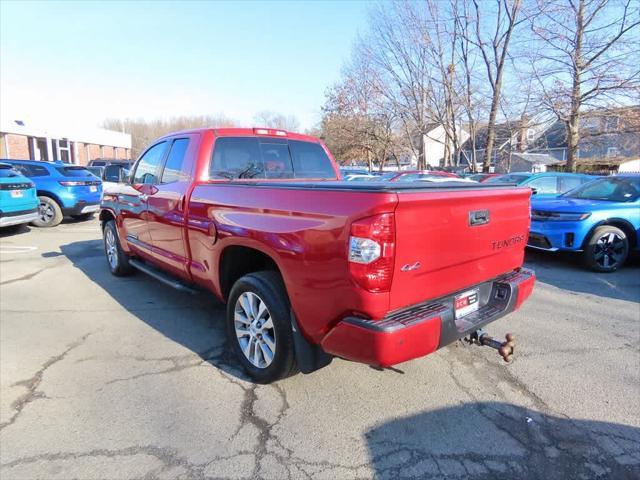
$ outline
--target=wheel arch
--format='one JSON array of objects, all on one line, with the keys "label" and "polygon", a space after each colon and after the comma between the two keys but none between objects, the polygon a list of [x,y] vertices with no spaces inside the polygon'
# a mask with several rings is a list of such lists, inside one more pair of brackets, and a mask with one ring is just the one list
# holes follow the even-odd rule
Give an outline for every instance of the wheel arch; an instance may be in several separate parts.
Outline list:
[{"label": "wheel arch", "polygon": [[638,239],[636,231],[633,226],[628,220],[622,218],[615,217],[611,218],[608,218],[597,223],[591,227],[591,228],[585,236],[583,241],[582,248],[586,246],[589,240],[597,228],[603,226],[613,226],[618,228],[623,231],[629,240],[629,248],[632,249],[637,246]]},{"label": "wheel arch", "polygon": [[36,188],[36,192],[38,197],[43,196],[49,197],[57,203],[61,209],[64,208],[63,202],[60,199],[57,195],[47,190],[37,189]]},{"label": "wheel arch", "polygon": [[235,282],[244,275],[261,271],[273,271],[279,274],[284,281],[281,270],[273,257],[262,251],[255,248],[238,245],[231,245],[224,248],[220,255],[219,266],[219,279],[220,292],[224,300],[226,301]]}]

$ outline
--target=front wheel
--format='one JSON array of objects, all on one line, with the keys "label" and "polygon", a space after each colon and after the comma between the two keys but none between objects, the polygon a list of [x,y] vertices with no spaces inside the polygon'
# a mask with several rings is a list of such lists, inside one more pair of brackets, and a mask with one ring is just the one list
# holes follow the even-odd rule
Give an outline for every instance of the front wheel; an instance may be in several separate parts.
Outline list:
[{"label": "front wheel", "polygon": [[269,383],[292,375],[297,372],[290,316],[290,307],[288,297],[280,275],[275,272],[265,271],[245,275],[235,283],[229,296],[227,307],[227,332],[228,342],[245,370],[257,383]]},{"label": "front wheel", "polygon": [[131,274],[133,270],[133,268],[130,264],[127,256],[121,248],[115,224],[112,219],[104,224],[103,233],[104,247],[106,256],[110,271],[114,276],[125,276]]},{"label": "front wheel", "polygon": [[613,272],[623,265],[627,258],[629,251],[629,243],[627,237],[623,231],[618,228],[613,226],[605,225],[596,228],[592,235],[588,240],[583,254],[585,263],[591,269],[598,272]]},{"label": "front wheel", "polygon": [[63,219],[63,214],[60,205],[52,198],[45,196],[39,196],[38,218],[32,222],[35,226],[43,228],[54,227],[60,224]]}]

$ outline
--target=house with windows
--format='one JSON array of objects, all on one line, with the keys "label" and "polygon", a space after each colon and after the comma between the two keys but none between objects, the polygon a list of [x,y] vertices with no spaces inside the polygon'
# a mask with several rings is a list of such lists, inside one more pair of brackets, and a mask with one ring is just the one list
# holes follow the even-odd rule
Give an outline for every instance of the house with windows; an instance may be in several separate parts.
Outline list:
[{"label": "house with windows", "polygon": [[[627,161],[638,157],[640,153],[640,105],[626,107],[594,109],[582,114],[580,121],[580,141],[578,147],[578,167],[588,170],[616,171],[620,165]],[[560,160],[555,166],[559,168],[565,165],[567,145],[567,132],[565,124],[561,121],[557,121],[537,138],[528,151],[534,153],[547,153]]]},{"label": "house with windows", "polygon": [[26,160],[55,161],[60,161],[71,164],[86,165],[90,160],[98,158],[121,159],[130,159],[131,151],[131,135],[120,132],[93,127],[64,126],[57,124],[44,125],[20,120],[7,120],[3,118],[0,124],[0,158],[6,158]]}]

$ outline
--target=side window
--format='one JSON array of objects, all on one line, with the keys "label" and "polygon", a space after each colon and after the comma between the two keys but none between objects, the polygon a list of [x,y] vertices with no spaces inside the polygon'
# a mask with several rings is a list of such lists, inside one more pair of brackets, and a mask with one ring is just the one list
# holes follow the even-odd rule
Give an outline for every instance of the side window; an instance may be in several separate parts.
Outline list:
[{"label": "side window", "polygon": [[36,165],[18,164],[14,164],[13,168],[20,172],[21,174],[30,178],[34,177],[38,177],[49,176],[49,172],[46,167]]},{"label": "side window", "polygon": [[181,139],[177,139],[173,142],[165,164],[161,178],[161,184],[169,183],[179,181],[188,181],[190,177],[190,172],[186,172],[185,169],[184,162],[189,144],[189,138],[183,138]]},{"label": "side window", "polygon": [[153,184],[157,183],[157,173],[158,167],[164,156],[167,146],[167,142],[161,142],[152,147],[142,156],[138,162],[133,179],[133,184]]},{"label": "side window", "polygon": [[564,193],[574,189],[585,183],[584,179],[581,177],[560,177],[560,189],[559,193]]},{"label": "side window", "polygon": [[557,182],[557,176],[546,176],[535,179],[526,185],[537,190],[537,193],[558,193]]},{"label": "side window", "polygon": [[260,178],[265,178],[259,143],[258,138],[248,137],[223,137],[216,139],[210,171],[210,177],[214,179]]}]

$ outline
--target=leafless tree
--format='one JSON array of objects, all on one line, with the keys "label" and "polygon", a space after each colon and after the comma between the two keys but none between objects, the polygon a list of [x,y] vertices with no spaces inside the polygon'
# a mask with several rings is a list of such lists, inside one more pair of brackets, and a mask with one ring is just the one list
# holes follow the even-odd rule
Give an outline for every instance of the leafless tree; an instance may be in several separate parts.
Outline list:
[{"label": "leafless tree", "polygon": [[254,115],[254,122],[256,127],[263,127],[279,129],[290,131],[298,131],[300,127],[300,123],[296,117],[292,115],[286,115],[268,110],[264,110]]},{"label": "leafless tree", "polygon": [[474,8],[470,10],[473,26],[467,40],[476,47],[483,61],[486,73],[486,80],[490,88],[491,100],[487,125],[487,136],[483,171],[488,172],[490,168],[495,138],[495,128],[502,92],[502,87],[508,53],[511,39],[517,26],[523,21],[520,17],[521,9],[521,0],[493,0],[494,10],[485,20],[483,13],[489,12],[489,1],[472,0]]},{"label": "leafless tree", "polygon": [[539,42],[534,70],[541,92],[541,102],[565,124],[567,133],[567,170],[575,171],[579,155],[580,132],[580,120],[584,110],[624,102],[627,98],[639,99],[640,73],[637,56],[640,45],[640,4],[635,0],[539,0],[540,14],[532,24],[532,31]]},{"label": "leafless tree", "polygon": [[131,150],[132,158],[137,158],[152,141],[161,136],[170,132],[193,128],[208,127],[227,127],[236,125],[235,121],[219,114],[218,116],[178,116],[165,119],[146,120],[144,119],[105,119],[101,125],[105,128],[120,131],[131,134],[132,138],[132,148]]}]

